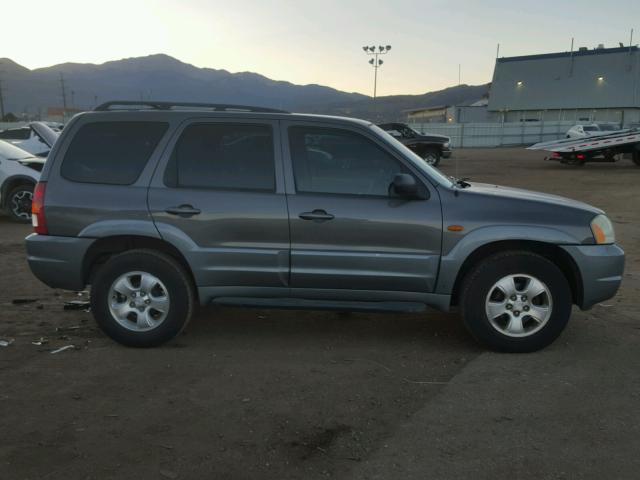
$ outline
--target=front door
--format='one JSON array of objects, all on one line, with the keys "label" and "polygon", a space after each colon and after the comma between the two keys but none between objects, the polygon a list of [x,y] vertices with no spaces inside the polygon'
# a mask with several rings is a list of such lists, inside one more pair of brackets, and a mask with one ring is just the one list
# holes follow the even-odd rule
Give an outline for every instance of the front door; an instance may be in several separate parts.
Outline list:
[{"label": "front door", "polygon": [[[415,169],[366,128],[338,128],[310,123],[286,122],[283,126],[283,143],[285,147],[285,169],[287,173],[287,194],[290,216],[291,244],[291,289],[322,289],[351,291],[350,298],[354,298],[353,292],[392,291],[428,293],[434,290],[441,249],[442,224],[440,202],[436,189],[418,175]],[[426,199],[412,200],[397,197],[390,193],[390,184],[397,173],[412,173],[424,189]]]},{"label": "front door", "polygon": [[195,120],[181,128],[158,168],[149,191],[149,206],[155,223],[162,237],[177,247],[187,257],[199,287],[226,287],[216,293],[222,296],[243,294],[237,287],[287,287],[289,272],[289,236],[288,217],[282,170],[278,125],[275,121],[244,119],[238,120]]}]

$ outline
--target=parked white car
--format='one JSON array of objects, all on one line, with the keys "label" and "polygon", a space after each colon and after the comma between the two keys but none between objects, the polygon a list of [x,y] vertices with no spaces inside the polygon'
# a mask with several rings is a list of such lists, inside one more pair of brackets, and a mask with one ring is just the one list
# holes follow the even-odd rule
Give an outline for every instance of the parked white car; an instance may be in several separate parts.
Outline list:
[{"label": "parked white car", "polygon": [[6,210],[12,220],[28,224],[31,220],[31,205],[34,187],[40,177],[40,173],[46,160],[45,158],[36,156],[5,141],[0,140],[0,206]]},{"label": "parked white car", "polygon": [[33,122],[28,125],[21,127],[7,129],[0,132],[0,139],[32,154],[33,155],[46,157],[59,135],[59,131],[54,130],[51,126],[44,122]]},{"label": "parked white car", "polygon": [[601,135],[610,133],[614,131],[620,130],[619,126],[614,124],[594,123],[593,124],[583,125],[579,124],[572,127],[568,130],[566,134],[566,138],[583,138],[593,136]]}]

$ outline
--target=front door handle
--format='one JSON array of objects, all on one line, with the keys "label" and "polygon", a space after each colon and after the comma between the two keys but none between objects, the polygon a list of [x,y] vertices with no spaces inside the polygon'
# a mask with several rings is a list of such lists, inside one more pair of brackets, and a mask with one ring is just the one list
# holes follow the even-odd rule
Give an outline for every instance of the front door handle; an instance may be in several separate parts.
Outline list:
[{"label": "front door handle", "polygon": [[299,217],[304,220],[310,220],[322,222],[322,221],[326,221],[334,219],[334,215],[328,213],[324,210],[316,209],[311,212],[305,212],[300,214]]},{"label": "front door handle", "polygon": [[183,217],[188,217],[200,214],[201,210],[194,207],[190,205],[185,204],[175,207],[166,208],[165,212],[173,215],[177,215]]}]

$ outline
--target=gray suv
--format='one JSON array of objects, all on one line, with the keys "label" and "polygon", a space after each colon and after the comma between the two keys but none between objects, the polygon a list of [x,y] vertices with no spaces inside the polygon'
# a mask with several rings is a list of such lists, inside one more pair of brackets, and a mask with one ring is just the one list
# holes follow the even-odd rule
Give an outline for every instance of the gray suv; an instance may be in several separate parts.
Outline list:
[{"label": "gray suv", "polygon": [[155,346],[174,338],[186,326],[196,303],[262,307],[415,312],[430,306],[445,311],[457,306],[471,334],[490,349],[515,352],[535,351],[551,343],[565,327],[574,303],[584,310],[616,294],[623,273],[624,253],[615,243],[612,224],[600,209],[566,198],[486,184],[470,183],[443,175],[394,138],[370,122],[344,118],[296,114],[267,109],[226,105],[110,102],[71,120],[52,150],[33,195],[33,234],[27,238],[28,261],[34,274],[50,287],[77,290],[91,284],[91,310],[104,333],[127,346]]}]

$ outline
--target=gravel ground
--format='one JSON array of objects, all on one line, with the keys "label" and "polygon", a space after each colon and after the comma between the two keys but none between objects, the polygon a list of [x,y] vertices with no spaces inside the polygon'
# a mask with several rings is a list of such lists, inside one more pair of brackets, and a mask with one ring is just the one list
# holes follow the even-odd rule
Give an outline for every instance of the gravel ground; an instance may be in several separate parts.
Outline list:
[{"label": "gravel ground", "polygon": [[[170,345],[150,350],[127,349],[111,342],[97,329],[89,312],[63,310],[64,301],[87,300],[87,294],[49,290],[32,276],[26,263],[23,240],[30,228],[0,219],[0,339],[14,339],[9,347],[0,347],[0,479],[88,478],[105,479],[222,478],[227,479],[404,478],[532,478],[638,478],[640,442],[640,300],[640,169],[629,161],[573,168],[542,161],[543,154],[516,149],[457,150],[452,159],[442,161],[444,173],[574,197],[605,209],[615,223],[619,241],[628,254],[624,283],[617,297],[585,313],[576,309],[566,332],[547,350],[526,356],[486,353],[471,340],[455,315],[432,312],[427,315],[363,314],[209,308],[200,310],[186,332]],[[76,347],[52,355],[54,349],[68,345]],[[33,303],[13,304],[22,298]]]}]

